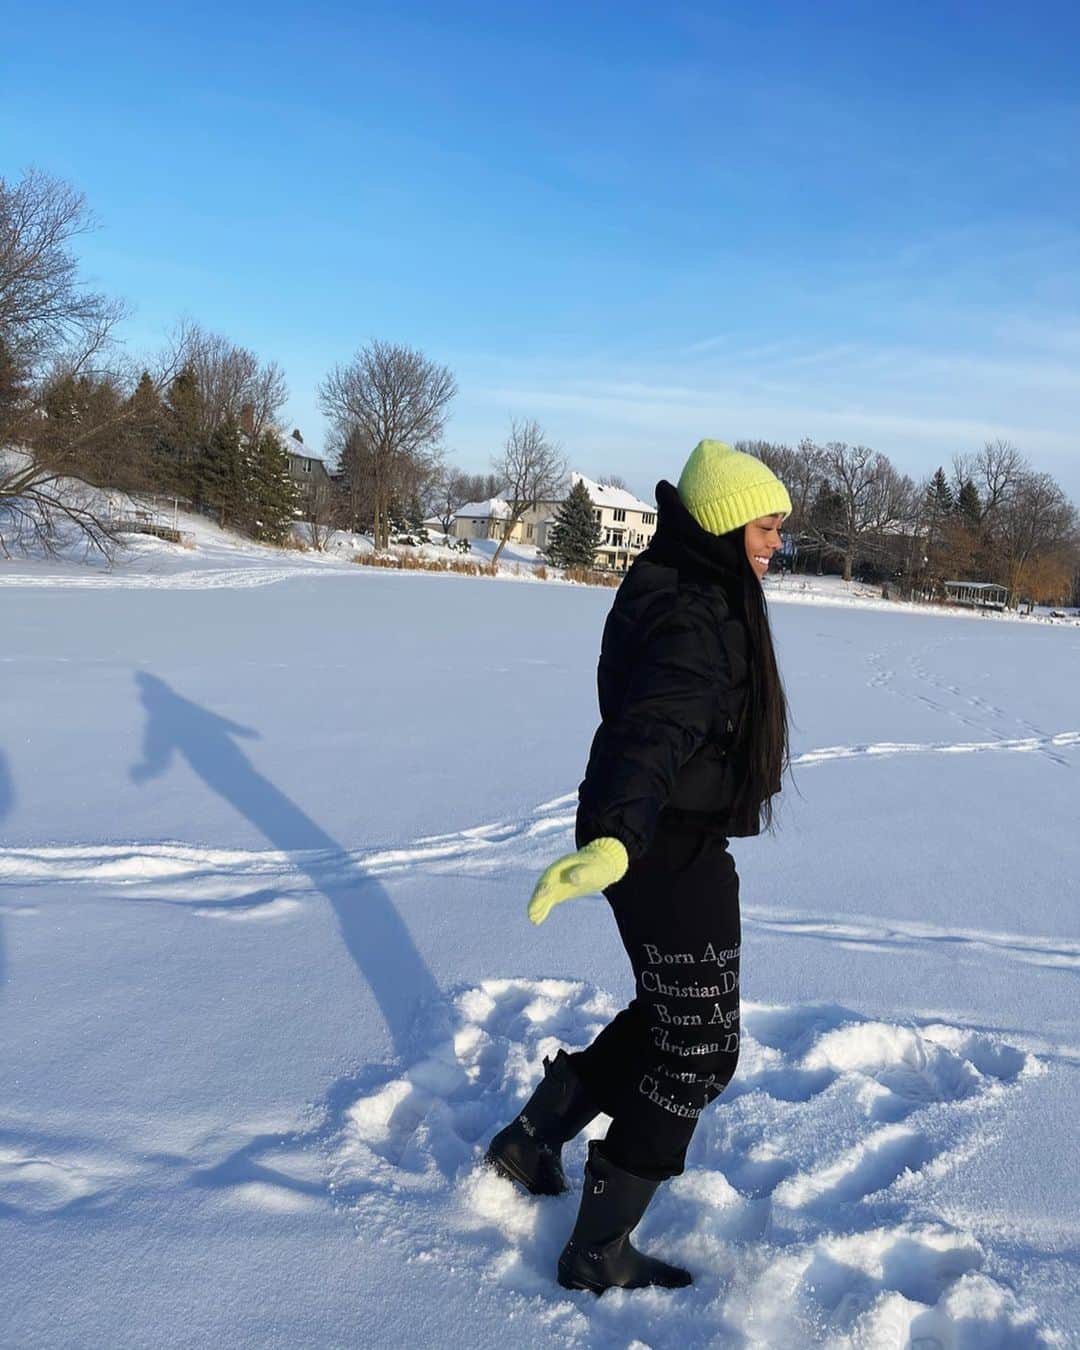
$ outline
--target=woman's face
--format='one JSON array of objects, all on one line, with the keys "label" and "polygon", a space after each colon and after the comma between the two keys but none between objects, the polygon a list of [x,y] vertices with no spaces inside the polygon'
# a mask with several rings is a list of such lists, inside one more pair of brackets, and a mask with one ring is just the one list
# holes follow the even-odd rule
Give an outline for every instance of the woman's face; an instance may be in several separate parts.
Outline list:
[{"label": "woman's face", "polygon": [[744,531],[745,549],[752,568],[760,580],[767,574],[772,555],[781,548],[780,526],[784,518],[783,514],[774,514],[761,517],[746,524]]}]

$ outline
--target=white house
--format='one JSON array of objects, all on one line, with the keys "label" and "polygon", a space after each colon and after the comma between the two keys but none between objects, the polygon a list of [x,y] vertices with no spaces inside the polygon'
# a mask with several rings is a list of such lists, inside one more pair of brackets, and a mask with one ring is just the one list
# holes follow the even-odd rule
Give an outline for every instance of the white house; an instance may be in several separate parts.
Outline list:
[{"label": "white house", "polygon": [[[594,515],[601,525],[600,543],[597,554],[597,566],[616,571],[626,571],[637,556],[651,541],[656,529],[656,508],[636,497],[626,489],[602,485],[574,471],[571,475],[571,483],[583,482],[594,505]],[[547,513],[538,545],[545,548],[549,531],[555,520],[553,513]]]},{"label": "white house", "polygon": [[[624,572],[650,541],[655,531],[656,508],[638,499],[626,489],[603,486],[577,472],[572,472],[571,483],[583,481],[594,504],[594,513],[601,526],[601,541],[597,553],[596,566]],[[500,539],[510,509],[503,499],[495,497],[485,502],[468,503],[456,512],[451,532],[456,538],[481,539]],[[532,544],[542,551],[546,546],[559,500],[539,502],[516,523],[510,535],[510,542]]]},{"label": "white house", "polygon": [[[451,534],[456,538],[500,540],[503,536],[503,531],[510,509],[507,503],[498,497],[486,501],[466,504],[455,513]],[[509,542],[538,545],[538,531],[542,526],[544,520],[559,502],[543,502],[525,512],[521,519],[515,524],[509,536]]]}]

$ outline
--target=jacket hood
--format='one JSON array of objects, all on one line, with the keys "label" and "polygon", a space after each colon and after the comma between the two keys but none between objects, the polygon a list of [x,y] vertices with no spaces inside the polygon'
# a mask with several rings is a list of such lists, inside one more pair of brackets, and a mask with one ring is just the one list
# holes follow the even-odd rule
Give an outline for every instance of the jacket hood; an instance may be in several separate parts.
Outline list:
[{"label": "jacket hood", "polygon": [[684,505],[675,486],[662,479],[656,486],[655,492],[658,511],[656,532],[643,556],[659,564],[677,567],[681,571],[721,584],[730,601],[738,601],[744,588],[743,535],[742,528],[718,535],[710,533],[697,522]]}]

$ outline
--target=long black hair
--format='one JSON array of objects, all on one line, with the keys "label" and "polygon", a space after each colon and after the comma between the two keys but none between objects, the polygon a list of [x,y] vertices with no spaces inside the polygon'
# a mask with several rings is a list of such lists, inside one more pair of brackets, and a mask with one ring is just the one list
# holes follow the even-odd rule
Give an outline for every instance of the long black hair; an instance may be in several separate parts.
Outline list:
[{"label": "long black hair", "polygon": [[773,825],[773,797],[780,791],[783,776],[789,765],[789,724],[787,699],[776,660],[764,589],[747,556],[744,540],[744,526],[731,532],[738,547],[741,610],[748,634],[750,653],[747,695],[736,734],[736,743],[745,772],[735,799],[734,810],[737,817],[754,822],[767,829]]}]

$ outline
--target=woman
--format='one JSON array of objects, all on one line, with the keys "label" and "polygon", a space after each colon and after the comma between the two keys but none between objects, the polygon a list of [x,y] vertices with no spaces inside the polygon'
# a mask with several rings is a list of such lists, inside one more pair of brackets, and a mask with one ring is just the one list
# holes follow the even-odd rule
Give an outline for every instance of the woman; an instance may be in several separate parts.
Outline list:
[{"label": "woman", "polygon": [[486,1161],[536,1195],[566,1191],[560,1148],[601,1111],[613,1118],[605,1139],[591,1142],[578,1220],[558,1263],[558,1282],[571,1289],[677,1287],[691,1283],[690,1273],[637,1251],[628,1240],[662,1180],[681,1173],[697,1119],[731,1079],[738,1059],[740,929],[737,873],[727,846],[729,837],[753,835],[772,820],[771,805],[787,761],[787,710],[773,650],[761,581],[780,542],[779,526],[792,507],[786,489],[760,460],[708,439],[694,449],[675,488],[663,481],[657,485],[658,522],[655,537],[622,582],[605,626],[598,675],[601,718],[579,793],[575,853],[558,859],[542,874],[529,905],[529,918],[540,924],[557,903],[600,890],[610,903],[635,975],[636,995],[585,1051],[545,1061],[545,1076],[519,1115],[491,1141]]}]

